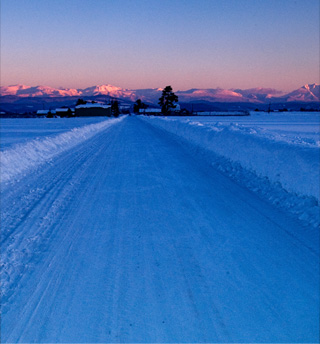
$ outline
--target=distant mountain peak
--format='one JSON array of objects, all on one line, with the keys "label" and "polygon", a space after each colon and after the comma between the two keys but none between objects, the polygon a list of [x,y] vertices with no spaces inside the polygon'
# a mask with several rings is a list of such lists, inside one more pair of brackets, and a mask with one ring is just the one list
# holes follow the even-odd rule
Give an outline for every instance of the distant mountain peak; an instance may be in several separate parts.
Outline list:
[{"label": "distant mountain peak", "polygon": [[320,85],[315,83],[311,84],[307,84],[303,86],[296,90],[289,93],[285,96],[287,101],[319,101],[320,99]]},{"label": "distant mountain peak", "polygon": [[[319,84],[314,83],[312,84],[306,84],[298,89],[286,94],[283,92],[275,89],[258,87],[249,89],[226,89],[220,88],[196,89],[192,89],[184,91],[176,91],[180,101],[185,102],[195,101],[224,102],[240,102],[263,103],[273,100],[277,100],[287,102],[291,102],[298,101],[303,102],[320,100],[320,88]],[[48,98],[61,97],[75,97],[108,96],[133,101],[139,98],[144,102],[157,103],[162,90],[162,88],[155,88],[131,90],[108,84],[96,85],[83,89],[61,88],[55,88],[43,85],[31,86],[16,84],[18,85],[3,86],[0,88],[2,96],[10,95],[21,97],[44,97]]]}]

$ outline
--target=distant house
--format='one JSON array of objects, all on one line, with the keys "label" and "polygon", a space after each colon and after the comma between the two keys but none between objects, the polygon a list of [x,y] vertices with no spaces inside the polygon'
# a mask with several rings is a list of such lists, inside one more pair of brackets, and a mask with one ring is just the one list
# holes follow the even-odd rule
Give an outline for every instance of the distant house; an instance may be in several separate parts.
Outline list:
[{"label": "distant house", "polygon": [[119,109],[121,113],[130,113],[130,110],[132,106],[130,105],[132,104],[121,104],[120,106],[119,104]]},{"label": "distant house", "polygon": [[173,110],[173,112],[180,112],[181,110],[180,106],[177,102],[175,105],[176,106]]},{"label": "distant house", "polygon": [[88,103],[86,104],[82,104],[75,107],[75,116],[78,117],[83,117],[102,116],[111,116],[111,105],[105,105],[98,103]]},{"label": "distant house", "polygon": [[140,114],[153,115],[161,114],[161,109],[159,108],[149,108],[145,109],[139,109],[139,112]]},{"label": "distant house", "polygon": [[71,110],[73,109],[67,108],[57,108],[56,111],[56,115],[62,117],[72,116],[72,114],[75,112]]},{"label": "distant house", "polygon": [[38,116],[47,116],[49,114],[56,115],[56,110],[38,110],[37,113]]},{"label": "distant house", "polygon": [[[161,108],[148,108],[144,109],[140,109],[139,112],[140,114],[153,115],[157,115],[161,114]],[[179,104],[175,104],[176,107],[170,112],[174,113],[178,113],[182,110],[181,109]]]}]

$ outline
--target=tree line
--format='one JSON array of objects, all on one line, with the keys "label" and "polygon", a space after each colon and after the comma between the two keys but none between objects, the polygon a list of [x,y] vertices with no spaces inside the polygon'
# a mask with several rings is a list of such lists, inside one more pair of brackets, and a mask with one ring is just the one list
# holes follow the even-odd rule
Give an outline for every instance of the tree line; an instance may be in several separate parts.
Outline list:
[{"label": "tree line", "polygon": [[[159,100],[158,104],[160,105],[161,109],[161,113],[164,115],[168,115],[176,108],[176,104],[173,104],[178,102],[178,96],[174,94],[173,90],[171,86],[167,86],[162,90],[162,94]],[[140,111],[148,108],[148,105],[144,104],[141,100],[142,99],[138,99],[135,103],[133,109],[134,113],[139,113]]]},{"label": "tree line", "polygon": [[[161,97],[159,99],[158,103],[161,108],[161,114],[168,115],[172,113],[176,107],[176,103],[178,102],[178,96],[174,94],[173,90],[171,86],[166,86],[162,91]],[[149,107],[147,104],[143,103],[141,99],[137,99],[133,107],[133,112],[138,114],[141,110],[145,110]],[[116,117],[118,117],[120,113],[119,105],[119,101],[115,100],[111,100],[111,114]],[[87,101],[82,99],[78,99],[76,105],[83,105],[88,103]],[[89,103],[96,103],[94,100]]]}]

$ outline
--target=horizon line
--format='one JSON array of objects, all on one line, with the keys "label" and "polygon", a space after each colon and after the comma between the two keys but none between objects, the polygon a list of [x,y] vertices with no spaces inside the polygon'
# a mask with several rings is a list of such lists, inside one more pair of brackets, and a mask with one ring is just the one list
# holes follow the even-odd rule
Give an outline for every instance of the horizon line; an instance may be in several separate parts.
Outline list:
[{"label": "horizon line", "polygon": [[[119,88],[123,90],[145,90],[143,89],[161,90],[165,87],[156,87],[134,88],[124,88],[124,87],[107,83],[105,84],[95,84],[91,86],[78,88],[74,87],[65,87],[61,86],[59,87],[51,86],[43,84],[34,85],[30,85],[19,83],[15,84],[7,85],[0,85],[0,88],[4,88],[18,86],[25,86],[29,88],[36,87],[47,87],[58,90],[83,90],[94,87],[109,86]],[[233,91],[238,90],[263,89],[268,89],[283,92],[287,92],[286,90],[282,90],[272,87],[266,87],[260,86],[245,88],[236,87],[230,88],[225,88],[219,86],[215,87],[209,87],[203,88],[205,87],[197,88],[199,87],[194,87],[183,89],[178,89],[174,92],[182,92],[192,90],[194,89],[205,90],[211,89],[216,90],[229,90]],[[311,83],[306,83],[298,87],[299,88],[306,86],[306,85],[311,86],[320,84],[313,82]],[[296,91],[296,88],[292,89]]]}]

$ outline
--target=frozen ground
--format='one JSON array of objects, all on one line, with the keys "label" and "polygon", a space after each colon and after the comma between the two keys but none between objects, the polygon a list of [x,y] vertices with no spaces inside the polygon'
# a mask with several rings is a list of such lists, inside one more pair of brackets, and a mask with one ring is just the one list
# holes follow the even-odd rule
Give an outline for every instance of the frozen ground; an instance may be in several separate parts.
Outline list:
[{"label": "frozen ground", "polygon": [[[119,121],[92,123],[78,130],[85,134],[81,140],[66,131],[68,141],[64,149],[46,159],[27,166],[20,174],[12,174],[2,184],[1,207],[2,281],[2,342],[260,342],[319,342],[319,232],[317,227],[308,225],[313,213],[301,219],[269,201],[234,177],[235,171],[261,182],[258,176],[241,165],[230,171],[230,158],[216,158],[216,151],[209,155],[194,137],[201,131],[205,143],[210,133],[206,127],[161,119],[127,117]],[[232,128],[223,131],[219,125],[210,134],[226,135],[222,145],[227,146],[229,132],[240,133]],[[304,210],[318,207],[314,196],[305,195]],[[270,194],[280,192],[270,181],[263,179]],[[51,135],[49,140],[41,139],[41,152],[55,140]],[[187,133],[189,127],[198,129],[189,131],[189,140],[180,133]]]}]

